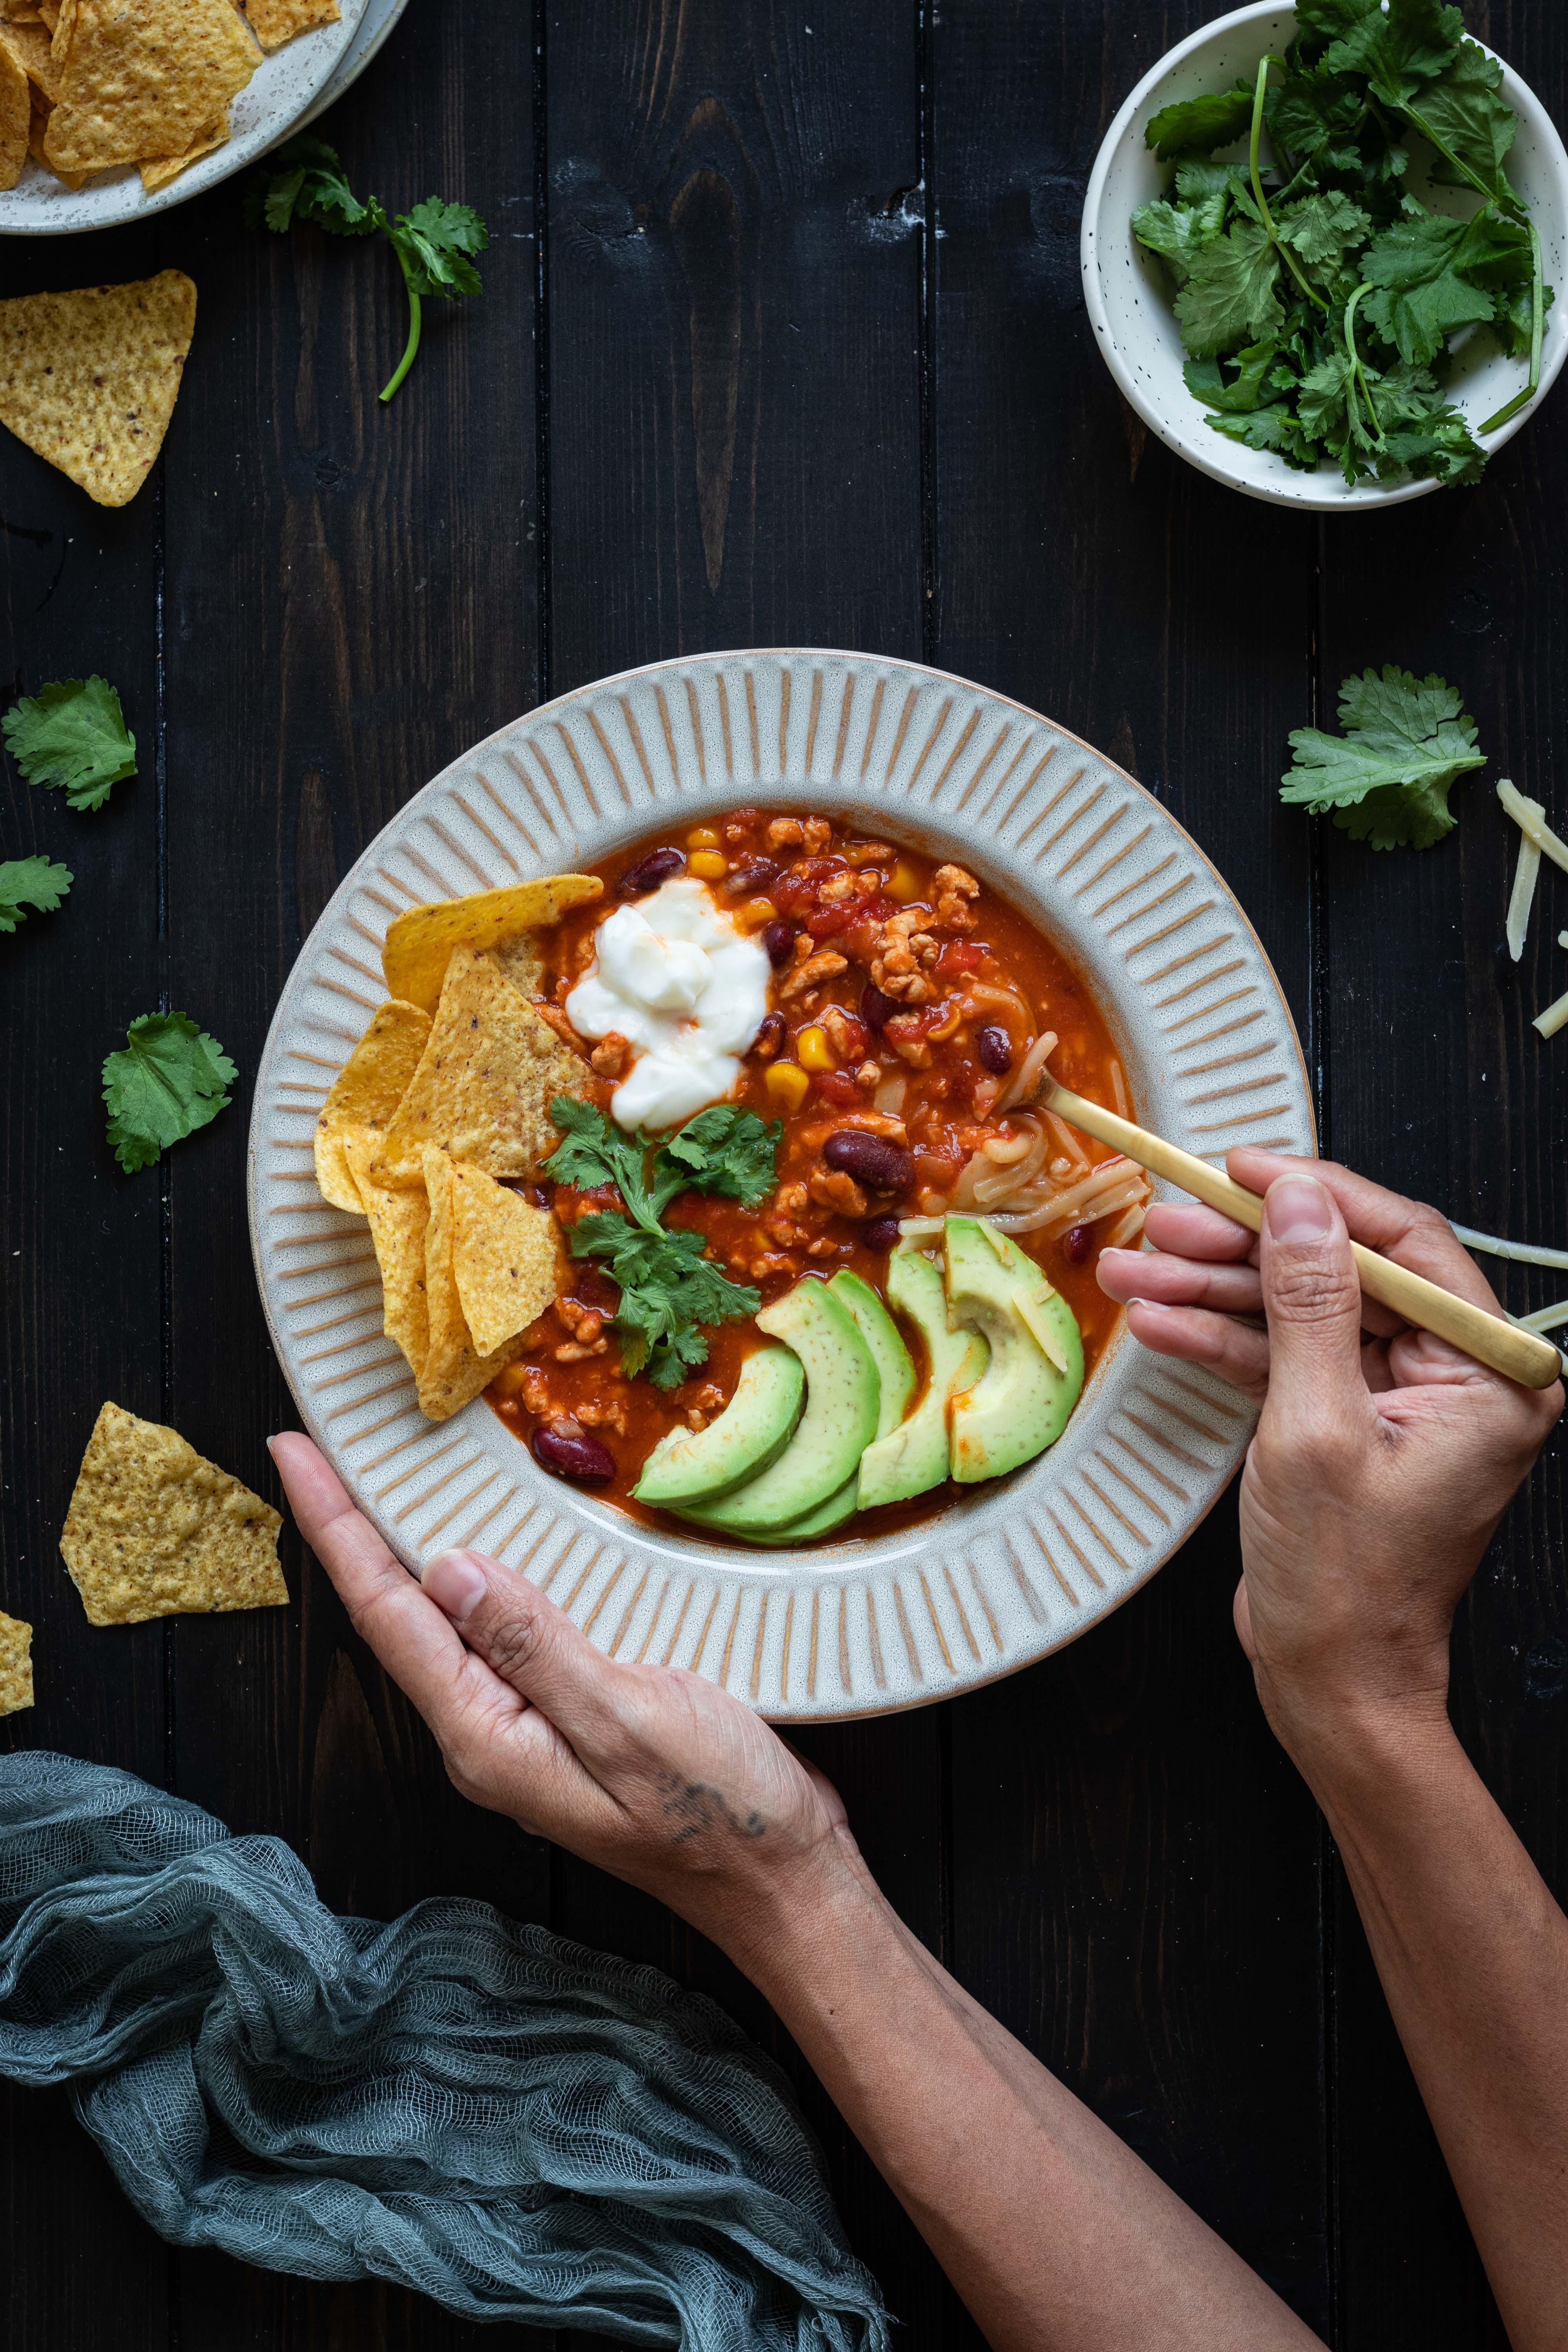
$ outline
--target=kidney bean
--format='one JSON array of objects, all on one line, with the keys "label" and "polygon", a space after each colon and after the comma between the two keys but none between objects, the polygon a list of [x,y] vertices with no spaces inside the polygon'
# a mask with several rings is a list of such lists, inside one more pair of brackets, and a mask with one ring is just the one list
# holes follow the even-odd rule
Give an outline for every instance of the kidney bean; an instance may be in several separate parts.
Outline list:
[{"label": "kidney bean", "polygon": [[908,1151],[883,1137],[851,1129],[833,1131],[823,1145],[822,1156],[828,1168],[844,1171],[874,1192],[903,1193],[914,1181],[915,1169],[913,1158]]},{"label": "kidney bean", "polygon": [[878,1254],[892,1251],[900,1239],[900,1222],[897,1217],[889,1215],[871,1220],[861,1227],[861,1235],[866,1246]]},{"label": "kidney bean", "polygon": [[872,1031],[879,1031],[900,1008],[898,1000],[886,994],[871,982],[868,981],[862,990],[858,1003],[858,1018]]},{"label": "kidney bean", "polygon": [[570,1436],[544,1423],[534,1428],[531,1449],[540,1465],[555,1475],[574,1479],[598,1481],[613,1478],[616,1467],[614,1458],[601,1441],[585,1433]]},{"label": "kidney bean", "polygon": [[775,877],[779,870],[775,861],[760,856],[741,859],[731,870],[723,885],[726,895],[738,897],[762,892]]},{"label": "kidney bean", "polygon": [[1089,1255],[1092,1240],[1091,1228],[1086,1224],[1076,1224],[1068,1229],[1060,1243],[1062,1254],[1069,1263],[1076,1265],[1085,1264]]},{"label": "kidney bean", "polygon": [[685,852],[671,846],[663,846],[651,851],[621,877],[616,887],[618,896],[631,898],[650,892],[681,870],[686,865]]},{"label": "kidney bean", "polygon": [[1002,1076],[1011,1068],[1014,1058],[1014,1049],[1008,1032],[1000,1025],[991,1024],[984,1027],[977,1033],[975,1043],[978,1057],[984,1067],[994,1075]]},{"label": "kidney bean", "polygon": [[796,926],[781,917],[770,920],[762,929],[759,936],[774,969],[782,968],[792,960]]},{"label": "kidney bean", "polygon": [[761,1059],[772,1062],[777,1055],[784,1042],[786,1032],[784,1017],[781,1012],[773,1011],[764,1016],[750,1050]]}]

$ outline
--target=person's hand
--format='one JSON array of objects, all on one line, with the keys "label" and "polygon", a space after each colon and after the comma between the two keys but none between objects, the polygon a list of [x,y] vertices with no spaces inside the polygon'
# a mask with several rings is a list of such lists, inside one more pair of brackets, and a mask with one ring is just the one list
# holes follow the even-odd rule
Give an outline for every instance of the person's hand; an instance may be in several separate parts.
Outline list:
[{"label": "person's hand", "polygon": [[1235,1181],[1268,1196],[1261,1237],[1202,1206],[1155,1205],[1146,1219],[1152,1251],[1105,1251],[1099,1264],[1101,1287],[1128,1305],[1134,1337],[1158,1352],[1207,1366],[1263,1407],[1242,1479],[1240,1507],[1244,1576],[1236,1599],[1236,1622],[1273,1727],[1304,1769],[1391,1715],[1430,1728],[1445,1722],[1451,1618],[1502,1512],[1563,1410],[1563,1386],[1530,1392],[1361,1296],[1348,1235],[1496,1313],[1496,1297],[1441,1216],[1332,1164],[1240,1150],[1227,1159]]},{"label": "person's hand", "polygon": [[546,1596],[514,1572],[471,1550],[443,1554],[416,1582],[387,1549],[309,1438],[289,1433],[271,1440],[271,1451],[302,1537],[326,1570],[361,1634],[431,1727],[454,1784],[468,1797],[654,1895],[745,1963],[748,1949],[794,1907],[819,1899],[825,1872],[860,1867],[841,1802],[829,1783],[742,1705],[698,1675],[652,1664],[620,1664],[606,1658]]}]

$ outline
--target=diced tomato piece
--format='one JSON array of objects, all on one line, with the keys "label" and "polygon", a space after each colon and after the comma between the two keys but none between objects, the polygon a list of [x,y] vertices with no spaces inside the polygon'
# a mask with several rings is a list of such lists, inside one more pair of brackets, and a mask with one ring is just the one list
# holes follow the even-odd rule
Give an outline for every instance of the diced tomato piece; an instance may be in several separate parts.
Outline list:
[{"label": "diced tomato piece", "polygon": [[917,1177],[921,1184],[940,1192],[949,1190],[957,1181],[961,1164],[957,1160],[925,1151],[917,1151],[915,1155]]},{"label": "diced tomato piece", "polygon": [[941,977],[947,978],[973,972],[980,968],[986,960],[987,950],[979,944],[970,941],[955,941],[948,944],[942,953],[937,968]]},{"label": "diced tomato piece", "polygon": [[815,1074],[813,1087],[826,1100],[837,1108],[848,1108],[858,1104],[860,1098],[855,1081],[847,1072],[837,1070]]},{"label": "diced tomato piece", "polygon": [[843,1027],[841,1044],[843,1055],[846,1060],[864,1060],[869,1051],[869,1033],[855,1016],[846,1015]]},{"label": "diced tomato piece", "polygon": [[816,906],[805,917],[805,927],[813,938],[819,941],[834,937],[847,929],[859,919],[860,908],[854,901],[839,901],[824,906]]}]

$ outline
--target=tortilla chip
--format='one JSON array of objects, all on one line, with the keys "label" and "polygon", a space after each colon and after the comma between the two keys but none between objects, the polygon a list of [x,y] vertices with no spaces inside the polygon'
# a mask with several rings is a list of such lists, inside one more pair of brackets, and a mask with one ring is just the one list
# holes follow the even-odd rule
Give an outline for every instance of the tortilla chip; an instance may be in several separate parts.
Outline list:
[{"label": "tortilla chip", "polygon": [[92,1625],[135,1622],[173,1613],[224,1612],[287,1604],[288,1595],[276,1551],[282,1516],[232,1476],[200,1456],[174,1429],[143,1421],[108,1402],[104,1403],[87,1447],[60,1539],[61,1552]]},{"label": "tortilla chip", "polygon": [[52,35],[58,28],[62,12],[61,0],[37,0],[37,15]]},{"label": "tortilla chip", "polygon": [[184,154],[142,163],[140,168],[143,192],[149,194],[166,184],[200,159],[226,142],[230,135],[230,126],[226,113]]},{"label": "tortilla chip", "polygon": [[52,36],[55,61],[63,67],[72,38],[78,9],[79,0],[60,0]]},{"label": "tortilla chip", "polygon": [[544,967],[532,933],[519,933],[489,951],[492,961],[524,998],[536,999],[541,993]]},{"label": "tortilla chip", "polygon": [[389,994],[436,1011],[450,957],[458,947],[489,950],[513,936],[549,925],[570,908],[599,898],[603,886],[596,877],[567,875],[542,878],[506,888],[416,907],[395,918],[384,941],[383,962]]},{"label": "tortilla chip", "polygon": [[34,1706],[34,1687],[30,1652],[32,1625],[0,1612],[0,1717],[20,1711]]},{"label": "tortilla chip", "polygon": [[245,14],[251,29],[264,50],[270,52],[312,26],[341,21],[341,12],[336,0],[244,0]]},{"label": "tortilla chip", "polygon": [[469,946],[453,951],[434,1025],[416,1070],[384,1137],[377,1176],[383,1183],[407,1188],[423,1181],[422,1150],[434,1143],[458,1160],[499,1178],[533,1176],[561,1140],[548,1116],[549,1102],[563,1093],[582,1099],[594,1085],[588,1069],[500,973],[489,957]]},{"label": "tortilla chip", "polygon": [[[0,19],[13,24],[28,25],[42,23],[41,10],[36,0],[9,0],[9,5],[0,10]],[[46,29],[52,36],[53,23]]]},{"label": "tortilla chip", "polygon": [[8,190],[16,185],[27,158],[32,106],[29,78],[16,52],[8,40],[0,46],[0,190]]},{"label": "tortilla chip", "polygon": [[426,1234],[426,1278],[429,1319],[429,1350],[417,1381],[420,1410],[431,1420],[445,1421],[484,1390],[499,1371],[522,1349],[521,1333],[487,1356],[479,1353],[465,1318],[453,1269],[456,1221],[452,1162],[444,1151],[426,1146],[421,1157],[430,1216]]},{"label": "tortilla chip", "polygon": [[47,157],[56,169],[91,172],[150,159],[185,154],[225,113],[228,103],[248,81],[261,58],[256,42],[230,0],[76,0],[74,29],[66,56],[60,92],[46,143]]},{"label": "tortilla chip", "polygon": [[[47,170],[53,170],[47,163],[44,152],[44,142],[51,107],[35,84],[31,92],[32,101],[28,145],[33,159]],[[87,174],[56,174],[66,187],[74,192],[85,184]]]},{"label": "tortilla chip", "polygon": [[58,95],[60,77],[53,58],[50,37],[42,24],[20,24],[14,22],[0,24],[0,47],[21,67],[30,81],[52,105]]},{"label": "tortilla chip", "polygon": [[170,421],[195,327],[196,289],[183,272],[169,269],[148,280],[0,299],[0,423],[79,484],[101,506],[123,507],[139,488],[157,457]]},{"label": "tortilla chip", "polygon": [[356,1186],[369,1223],[384,1290],[384,1331],[403,1351],[416,1377],[423,1367],[428,1346],[425,1246],[429,1204],[423,1190],[395,1190],[377,1181],[374,1167],[377,1147],[374,1138],[351,1131],[342,1141],[347,1171]]},{"label": "tortilla chip", "polygon": [[316,1126],[314,1143],[317,1181],[324,1198],[342,1210],[365,1213],[359,1188],[345,1156],[345,1144],[353,1136],[377,1141],[392,1118],[417,1066],[432,1027],[430,1015],[416,1006],[392,1000],[380,1007],[331,1088]]},{"label": "tortilla chip", "polygon": [[451,1173],[454,1212],[452,1269],[460,1307],[477,1352],[488,1356],[524,1330],[551,1306],[562,1289],[563,1253],[559,1223],[551,1212],[537,1208],[479,1170],[454,1163]]}]

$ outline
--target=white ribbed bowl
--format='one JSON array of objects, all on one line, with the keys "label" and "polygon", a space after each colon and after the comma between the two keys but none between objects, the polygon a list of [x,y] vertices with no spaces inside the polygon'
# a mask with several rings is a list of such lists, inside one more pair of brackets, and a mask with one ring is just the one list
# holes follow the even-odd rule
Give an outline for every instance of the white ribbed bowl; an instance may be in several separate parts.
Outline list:
[{"label": "white ribbed bowl", "polygon": [[584,688],[504,728],[425,786],[359,859],[308,939],[279,1001],[258,1075],[250,1134],[249,1209],[257,1275],[274,1344],[304,1423],[384,1538],[408,1564],[472,1543],[531,1575],[612,1655],[657,1658],[703,1672],[777,1720],[845,1717],[921,1704],[1007,1674],[1079,1635],[1133,1592],[1190,1534],[1226,1486],[1251,1429],[1249,1412],[1214,1379],[1153,1360],[1119,1328],[1059,1443],[1033,1465],[897,1535],[796,1553],[735,1550],[642,1528],[589,1494],[547,1476],[482,1399],[443,1425],[423,1420],[405,1360],[382,1334],[380,1286],[364,1223],[322,1203],[312,1176],[312,1123],[329,1084],[384,994],[379,951],[387,923],[406,905],[582,866],[666,823],[688,824],[746,803],[857,810],[877,835],[952,853],[1022,907],[1064,948],[1093,988],[1127,1069],[1140,1117],[1175,1141],[1214,1161],[1242,1141],[1310,1154],[1315,1146],[1307,1078],[1286,1003],[1247,918],[1197,846],[1137,782],[1024,706],[919,665],[829,650],[740,652],[659,664]]}]

